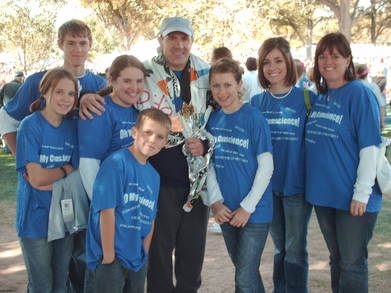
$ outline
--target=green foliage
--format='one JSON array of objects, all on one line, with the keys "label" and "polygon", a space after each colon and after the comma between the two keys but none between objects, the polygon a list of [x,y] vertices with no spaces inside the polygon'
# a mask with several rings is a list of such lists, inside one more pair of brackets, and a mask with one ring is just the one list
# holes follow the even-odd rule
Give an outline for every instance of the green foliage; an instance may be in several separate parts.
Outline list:
[{"label": "green foliage", "polygon": [[1,18],[0,23],[1,31],[0,35],[1,47],[2,51],[17,51],[18,62],[25,72],[42,69],[47,65],[46,62],[51,59],[56,53],[55,49],[56,45],[55,41],[56,39],[54,25],[56,17],[55,11],[51,11],[45,7],[42,7],[37,4],[26,3],[24,4],[19,4],[19,1],[8,1],[0,7]]},{"label": "green foliage", "polygon": [[113,52],[120,45],[118,39],[114,38],[110,32],[95,16],[91,15],[85,21],[87,25],[91,28],[93,39],[93,44],[92,48],[89,53],[92,58],[99,54],[104,54]]},{"label": "green foliage", "polygon": [[141,0],[80,0],[80,3],[85,7],[92,8],[99,20],[116,40],[123,40],[120,44],[120,49],[129,50],[132,45],[141,37],[152,37],[153,35],[154,29],[157,25],[159,13],[157,13],[156,8],[160,5],[160,1],[156,0],[145,1]]}]

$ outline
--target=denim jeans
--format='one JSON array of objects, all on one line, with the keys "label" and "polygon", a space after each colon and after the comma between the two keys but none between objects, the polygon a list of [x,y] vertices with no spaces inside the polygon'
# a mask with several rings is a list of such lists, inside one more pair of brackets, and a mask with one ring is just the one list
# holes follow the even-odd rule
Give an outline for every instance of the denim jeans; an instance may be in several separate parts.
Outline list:
[{"label": "denim jeans", "polygon": [[360,217],[352,216],[349,212],[327,207],[314,206],[320,227],[330,253],[331,284],[333,293],[368,293],[368,266],[367,262],[368,254],[367,247],[373,233],[377,218],[377,213],[366,213]]},{"label": "denim jeans", "polygon": [[28,293],[66,293],[67,291],[68,270],[73,248],[73,236],[67,236],[67,237],[49,242],[48,242],[46,238],[20,238],[20,245],[22,250],[28,277]]},{"label": "denim jeans", "polygon": [[137,272],[131,270],[125,269],[117,259],[113,263],[109,264],[99,264],[95,272],[96,292],[99,293],[143,293],[144,291],[147,269],[147,263]]},{"label": "denim jeans", "polygon": [[235,293],[263,293],[265,291],[259,269],[262,255],[269,229],[269,223],[262,224],[252,223],[248,223],[242,228],[233,227],[228,222],[221,225],[226,248],[235,267]]},{"label": "denim jeans", "polygon": [[308,276],[308,263],[307,240],[307,235],[308,225],[312,210],[312,206],[306,202],[303,194],[287,196],[277,192],[273,192],[273,219],[270,231],[275,246],[274,255],[273,277],[274,289],[273,293],[304,293],[308,292],[307,284]]}]

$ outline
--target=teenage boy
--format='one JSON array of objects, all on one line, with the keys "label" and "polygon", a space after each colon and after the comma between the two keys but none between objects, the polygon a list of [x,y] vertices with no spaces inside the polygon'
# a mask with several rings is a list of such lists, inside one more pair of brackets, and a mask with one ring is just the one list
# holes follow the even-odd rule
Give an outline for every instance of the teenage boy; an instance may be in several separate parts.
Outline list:
[{"label": "teenage boy", "polygon": [[104,160],[100,168],[94,183],[87,236],[87,258],[88,268],[95,271],[95,292],[110,292],[143,293],[147,269],[147,258],[154,228],[154,220],[156,215],[160,181],[160,176],[148,161],[148,158],[158,153],[167,142],[168,134],[171,127],[171,122],[167,115],[160,110],[153,108],[140,111],[136,124],[132,129],[133,143],[130,147],[116,151]]},{"label": "teenage boy", "polygon": [[[70,20],[62,25],[58,31],[58,45],[64,54],[64,61],[63,68],[71,72],[79,80],[80,94],[91,92],[95,92],[103,88],[106,82],[103,78],[90,72],[85,69],[85,63],[92,45],[91,29],[83,22],[79,20]],[[29,107],[34,101],[40,97],[39,90],[39,83],[46,71],[42,71],[29,76],[12,99],[0,111],[0,133],[5,140],[12,154],[16,155],[16,134],[17,128],[21,120],[30,114]]]}]

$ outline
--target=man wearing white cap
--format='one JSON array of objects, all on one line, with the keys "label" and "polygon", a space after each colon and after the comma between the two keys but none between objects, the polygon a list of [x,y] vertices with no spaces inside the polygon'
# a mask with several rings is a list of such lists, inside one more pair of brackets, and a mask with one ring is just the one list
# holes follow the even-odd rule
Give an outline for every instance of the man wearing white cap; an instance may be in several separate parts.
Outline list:
[{"label": "man wearing white cap", "polygon": [[[204,256],[208,210],[201,200],[197,201],[189,214],[182,209],[189,192],[188,166],[186,159],[182,152],[182,144],[173,147],[164,149],[150,161],[160,174],[161,184],[155,230],[150,250],[147,286],[149,293],[174,292],[196,292],[201,284],[201,271]],[[140,102],[143,107],[158,107],[170,116],[174,116],[181,110],[183,103],[191,103],[196,113],[205,113],[207,108],[206,101],[206,94],[208,87],[208,79],[209,65],[190,53],[193,41],[193,33],[191,24],[188,20],[178,17],[171,17],[163,20],[160,29],[159,41],[161,52],[146,64],[147,68],[152,69],[153,73],[147,80],[146,89],[152,98],[148,101],[143,98]],[[196,156],[204,154],[204,147],[200,140],[194,138],[186,139],[186,144],[191,153]],[[173,274],[172,254],[175,248],[175,268],[176,286],[174,287],[172,274]],[[181,139],[181,134],[176,133],[171,136],[171,142],[174,146]]]},{"label": "man wearing white cap", "polygon": [[[155,229],[149,254],[147,289],[148,293],[196,292],[201,284],[201,273],[205,249],[206,231],[208,216],[208,209],[201,200],[196,201],[190,212],[184,212],[183,206],[187,199],[190,187],[188,175],[188,165],[182,150],[184,138],[182,134],[174,129],[169,138],[169,145],[158,154],[149,160],[160,175],[160,189],[157,216],[155,223]],[[190,53],[193,41],[193,32],[191,23],[186,19],[179,17],[170,17],[163,20],[161,25],[158,39],[160,46],[158,55],[145,62],[145,66],[154,72],[145,81],[145,93],[137,104],[140,110],[152,107],[158,108],[174,119],[184,103],[192,104],[195,113],[203,114],[212,110],[207,106],[206,99],[209,82],[208,77],[209,65],[205,62]],[[194,156],[204,155],[209,144],[196,138],[187,138],[185,142],[187,150]],[[97,100],[87,99],[82,101],[81,107],[85,116],[92,117],[88,111],[98,112],[102,107]],[[172,254],[175,248],[175,269],[176,285],[173,284],[173,259]]]}]

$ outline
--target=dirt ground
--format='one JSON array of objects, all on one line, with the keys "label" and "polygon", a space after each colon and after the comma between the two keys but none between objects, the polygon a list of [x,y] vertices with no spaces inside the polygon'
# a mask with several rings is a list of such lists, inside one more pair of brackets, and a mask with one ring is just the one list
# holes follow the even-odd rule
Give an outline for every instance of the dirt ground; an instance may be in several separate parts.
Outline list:
[{"label": "dirt ground", "polygon": [[[13,203],[1,203],[0,212],[1,212],[0,223],[0,292],[13,292],[22,293],[26,292],[26,273],[21,253],[15,232],[14,226],[15,212],[15,207]],[[234,269],[226,251],[222,235],[218,233],[208,232],[206,252],[202,277],[202,286],[199,291],[201,293],[209,293],[234,292]],[[308,239],[310,259],[310,266],[309,287],[311,292],[316,293],[331,292],[329,282],[328,253],[314,216],[311,220]],[[376,244],[371,244],[369,252],[369,258],[370,262],[369,273],[370,292],[379,293],[387,293],[391,292],[391,261],[390,257],[391,243],[379,243],[379,241],[372,241]],[[273,248],[271,240],[269,236],[263,255],[260,269],[265,287],[267,292],[272,292],[272,268]],[[211,218],[210,225],[214,222]]]}]

